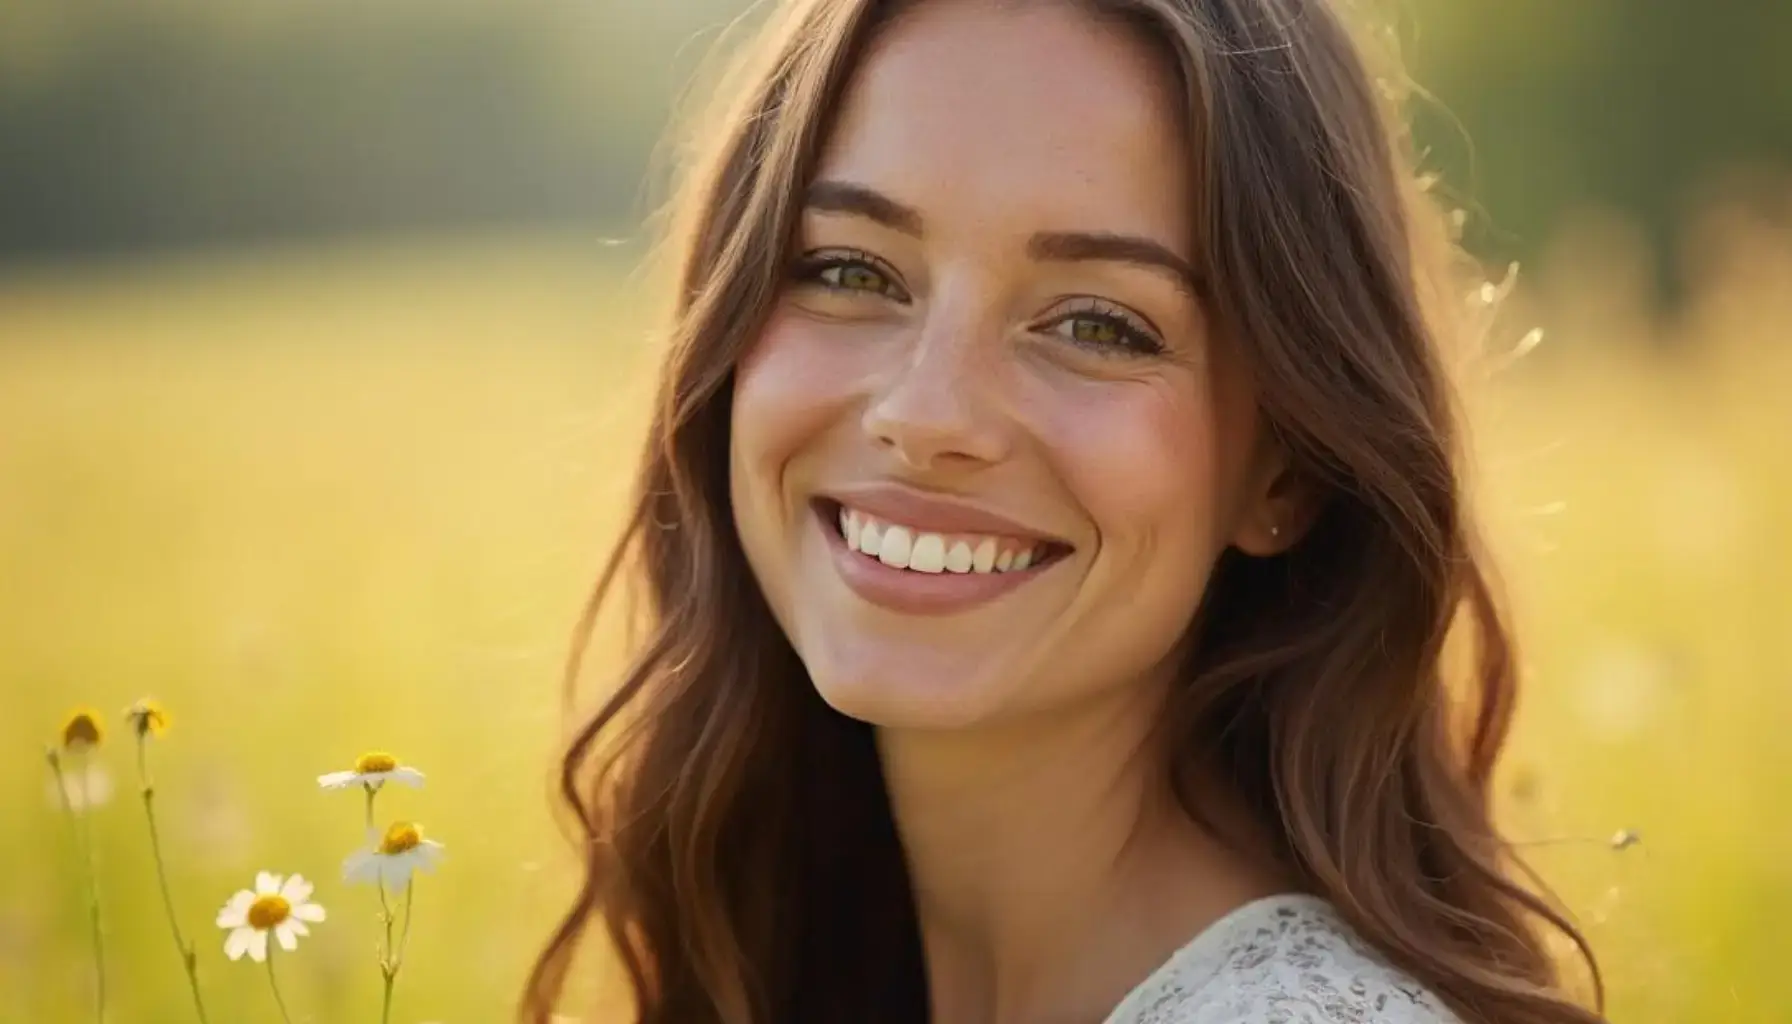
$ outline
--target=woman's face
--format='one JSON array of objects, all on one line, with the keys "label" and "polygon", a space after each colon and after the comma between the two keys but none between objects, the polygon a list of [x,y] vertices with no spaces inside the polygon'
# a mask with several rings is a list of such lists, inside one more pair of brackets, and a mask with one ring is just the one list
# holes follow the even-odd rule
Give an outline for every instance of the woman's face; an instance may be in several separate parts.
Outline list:
[{"label": "woman's face", "polygon": [[1259,436],[1249,380],[1211,333],[1192,278],[1190,151],[1169,69],[1127,31],[1064,5],[927,2],[884,31],[850,84],[808,194],[786,289],[735,380],[730,480],[738,533],[761,588],[824,699],[843,713],[887,727],[973,727],[1105,699],[1156,684],[1196,610],[1215,559],[1227,545],[1266,546],[1265,493],[1275,467]]}]

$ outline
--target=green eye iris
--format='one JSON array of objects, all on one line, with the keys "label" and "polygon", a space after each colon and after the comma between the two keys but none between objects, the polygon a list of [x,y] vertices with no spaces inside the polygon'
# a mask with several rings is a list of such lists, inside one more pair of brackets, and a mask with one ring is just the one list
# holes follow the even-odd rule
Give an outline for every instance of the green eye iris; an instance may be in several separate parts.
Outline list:
[{"label": "green eye iris", "polygon": [[1092,352],[1109,355],[1159,355],[1166,349],[1151,328],[1136,324],[1133,319],[1136,314],[1129,314],[1103,303],[1067,313],[1054,320],[1048,329],[1051,333],[1076,346]]},{"label": "green eye iris", "polygon": [[1072,339],[1077,342],[1099,345],[1110,345],[1119,344],[1123,339],[1120,330],[1110,322],[1088,318],[1077,318],[1068,322]]},{"label": "green eye iris", "polygon": [[789,281],[843,298],[875,297],[905,304],[910,299],[900,281],[900,275],[873,255],[856,250],[839,249],[814,251],[805,254],[791,269]]},{"label": "green eye iris", "polygon": [[827,268],[821,272],[821,279],[830,286],[846,290],[885,293],[890,290],[890,283],[886,276],[871,267],[860,264],[846,264]]}]

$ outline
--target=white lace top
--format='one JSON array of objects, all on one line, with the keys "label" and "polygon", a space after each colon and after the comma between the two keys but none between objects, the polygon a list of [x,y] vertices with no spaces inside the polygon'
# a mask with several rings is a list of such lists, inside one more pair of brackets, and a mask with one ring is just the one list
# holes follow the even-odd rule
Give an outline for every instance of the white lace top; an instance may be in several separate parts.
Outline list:
[{"label": "white lace top", "polygon": [[1137,988],[1111,1014],[1104,1024],[1461,1024],[1435,996],[1372,950],[1325,900],[1309,895],[1285,894],[1246,903],[1200,933]]}]

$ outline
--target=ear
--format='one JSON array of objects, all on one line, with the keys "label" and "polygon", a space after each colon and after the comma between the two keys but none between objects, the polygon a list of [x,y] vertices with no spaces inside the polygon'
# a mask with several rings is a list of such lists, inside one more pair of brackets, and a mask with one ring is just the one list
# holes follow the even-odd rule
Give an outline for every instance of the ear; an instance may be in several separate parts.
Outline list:
[{"label": "ear", "polygon": [[1285,447],[1275,437],[1266,435],[1247,479],[1231,544],[1246,554],[1257,557],[1279,555],[1295,545],[1313,525],[1323,504],[1322,495],[1313,481],[1294,467]]}]

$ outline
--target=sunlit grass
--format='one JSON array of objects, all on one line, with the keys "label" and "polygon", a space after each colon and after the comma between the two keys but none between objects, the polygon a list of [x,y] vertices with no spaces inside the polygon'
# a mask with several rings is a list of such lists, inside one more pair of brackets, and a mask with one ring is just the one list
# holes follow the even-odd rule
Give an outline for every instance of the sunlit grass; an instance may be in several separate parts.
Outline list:
[{"label": "sunlit grass", "polygon": [[[154,751],[161,836],[214,1021],[266,1018],[265,977],[226,960],[208,919],[244,878],[267,865],[313,877],[332,917],[280,966],[298,1019],[366,1019],[379,1000],[377,907],[339,882],[341,859],[363,840],[358,821],[314,781],[369,749],[389,749],[430,772],[428,789],[389,791],[382,814],[423,819],[450,848],[409,945],[394,1020],[501,1021],[565,887],[563,848],[546,813],[565,640],[613,525],[642,406],[640,294],[614,254],[551,240],[515,238],[33,276],[0,285],[0,669],[9,708],[0,721],[0,795],[8,827],[0,858],[0,985],[9,1015],[54,1024],[91,1019],[92,965],[81,874],[47,785],[42,749],[75,703],[120,710],[147,693],[172,709],[179,723]],[[1730,248],[1749,255],[1704,289],[1683,323],[1645,326],[1682,344],[1677,354],[1640,356],[1622,345],[1622,317],[1584,314],[1600,291],[1559,284],[1525,312],[1550,326],[1550,340],[1480,398],[1477,436],[1485,500],[1522,624],[1530,684],[1507,780],[1512,829],[1538,839],[1640,830],[1642,845],[1616,853],[1595,842],[1538,847],[1538,861],[1582,915],[1606,959],[1619,1021],[1774,1021],[1792,1011],[1775,963],[1792,910],[1792,830],[1779,815],[1792,778],[1784,735],[1792,720],[1792,453],[1792,412],[1780,393],[1792,376],[1792,259],[1782,238],[1737,235]],[[192,1003],[170,941],[128,759],[110,765],[121,793],[92,816],[114,1021],[185,1020]]]}]

